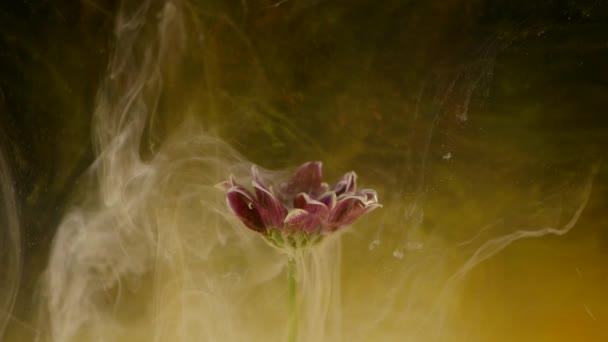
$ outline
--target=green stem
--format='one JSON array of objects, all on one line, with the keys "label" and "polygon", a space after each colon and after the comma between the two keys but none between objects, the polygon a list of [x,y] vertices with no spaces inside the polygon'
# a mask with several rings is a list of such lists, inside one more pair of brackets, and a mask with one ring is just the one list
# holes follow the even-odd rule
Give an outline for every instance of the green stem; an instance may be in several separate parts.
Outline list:
[{"label": "green stem", "polygon": [[288,262],[288,288],[289,296],[288,300],[289,306],[288,327],[289,325],[288,336],[288,342],[295,342],[297,335],[297,314],[296,291],[296,263],[294,258],[289,257]]}]

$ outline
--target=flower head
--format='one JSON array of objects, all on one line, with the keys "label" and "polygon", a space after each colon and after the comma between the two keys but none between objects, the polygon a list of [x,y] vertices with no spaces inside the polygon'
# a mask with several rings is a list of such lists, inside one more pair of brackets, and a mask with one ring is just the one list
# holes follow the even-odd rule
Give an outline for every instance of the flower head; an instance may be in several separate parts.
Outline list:
[{"label": "flower head", "polygon": [[356,190],[356,180],[357,176],[353,170],[340,178],[333,187],[322,181],[322,162],[313,160],[302,165],[288,181],[279,185],[276,191],[264,181],[255,166],[252,167],[252,180],[253,192],[241,185],[232,177],[222,184],[226,192],[227,203],[232,212],[249,228],[264,235],[276,245],[283,246],[287,243],[293,246],[300,246],[312,241],[318,241],[322,236],[335,231],[354,222],[359,217],[381,206],[378,202],[376,191],[370,189]]}]

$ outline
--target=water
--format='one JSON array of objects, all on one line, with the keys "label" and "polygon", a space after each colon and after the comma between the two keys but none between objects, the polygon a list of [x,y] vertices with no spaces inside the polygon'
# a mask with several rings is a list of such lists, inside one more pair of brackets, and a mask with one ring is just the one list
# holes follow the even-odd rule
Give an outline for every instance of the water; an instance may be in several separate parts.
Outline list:
[{"label": "water", "polygon": [[[279,181],[304,160],[323,160],[325,177],[331,181],[354,169],[362,187],[377,189],[382,207],[298,258],[298,341],[602,341],[608,337],[604,328],[608,313],[605,271],[607,174],[602,164],[607,141],[604,93],[608,78],[602,65],[608,54],[606,8],[603,3],[527,5],[523,2],[499,6],[484,2],[375,2],[285,1],[200,2],[150,0],[141,2],[97,2],[3,5],[2,49],[0,75],[0,201],[0,333],[5,341],[286,341],[288,330],[287,258],[228,214],[223,195],[214,185],[233,174],[246,181],[251,163],[261,166],[268,179]],[[22,16],[41,20],[28,27],[15,21]]]}]

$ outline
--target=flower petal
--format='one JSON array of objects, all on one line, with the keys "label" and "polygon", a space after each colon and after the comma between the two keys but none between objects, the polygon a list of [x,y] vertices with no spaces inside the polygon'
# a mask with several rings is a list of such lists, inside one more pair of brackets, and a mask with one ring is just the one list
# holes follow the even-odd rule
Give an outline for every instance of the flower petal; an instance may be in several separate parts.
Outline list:
[{"label": "flower petal", "polygon": [[381,206],[381,205],[377,203],[377,199],[376,192],[370,189],[366,189],[351,195],[344,194],[339,197],[335,208],[331,212],[328,221],[328,225],[331,230],[335,230],[343,226],[351,224],[357,219],[363,215]]},{"label": "flower petal", "polygon": [[308,194],[304,193],[300,193],[295,197],[294,202],[294,208],[304,209],[304,210],[313,215],[319,216],[321,220],[326,220],[329,214],[329,210],[327,206],[322,202],[312,199]]},{"label": "flower petal", "polygon": [[270,191],[257,181],[255,177],[252,183],[255,190],[257,202],[260,208],[264,209],[262,217],[266,226],[269,227],[282,228],[284,219],[287,214],[287,210],[283,205]]},{"label": "flower petal", "polygon": [[337,196],[339,196],[346,193],[350,193],[356,191],[356,180],[357,176],[355,172],[351,171],[342,176],[340,180],[334,185],[333,189],[336,193]]},{"label": "flower petal", "polygon": [[303,192],[315,195],[322,193],[322,163],[319,161],[312,161],[303,164],[299,168],[287,183],[281,186],[281,190],[285,199],[293,198],[297,194]]},{"label": "flower petal", "polygon": [[328,191],[319,198],[319,201],[325,204],[330,211],[335,207],[337,201],[337,197],[335,192],[333,191]]},{"label": "flower petal", "polygon": [[377,191],[370,189],[364,189],[362,190],[358,191],[354,194],[361,196],[365,196],[366,199],[365,204],[368,205],[378,203]]},{"label": "flower petal", "polygon": [[264,221],[252,194],[242,187],[240,186],[235,186],[228,190],[226,196],[228,206],[237,217],[249,228],[258,232],[263,232],[265,229]]},{"label": "flower petal", "polygon": [[313,233],[319,231],[321,226],[323,222],[321,218],[317,215],[312,214],[303,209],[295,208],[288,213],[284,221],[285,229],[290,232],[294,232],[302,230],[306,231],[308,233]]},{"label": "flower petal", "polygon": [[303,209],[297,208],[289,211],[284,220],[285,227],[286,226],[296,226],[302,223],[305,218],[310,214]]},{"label": "flower petal", "polygon": [[323,194],[330,190],[330,189],[329,185],[325,182],[322,182],[319,189],[319,194]]},{"label": "flower petal", "polygon": [[377,203],[375,204],[365,205],[360,202],[356,203],[346,215],[342,217],[340,221],[335,223],[335,227],[338,228],[342,226],[350,225],[360,217],[368,213],[377,208],[382,207],[382,205]]},{"label": "flower petal", "polygon": [[347,195],[344,194],[339,197],[335,206],[329,215],[328,222],[333,225],[334,224],[339,224],[342,219],[351,211],[352,211],[356,204],[359,203],[362,205],[365,200],[365,197],[351,194]]}]

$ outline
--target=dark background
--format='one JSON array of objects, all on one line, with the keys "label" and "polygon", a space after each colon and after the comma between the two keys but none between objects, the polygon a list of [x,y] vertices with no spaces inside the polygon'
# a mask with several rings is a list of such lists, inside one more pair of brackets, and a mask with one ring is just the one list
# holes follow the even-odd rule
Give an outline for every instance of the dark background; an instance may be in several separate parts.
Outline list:
[{"label": "dark background", "polygon": [[[357,104],[369,110],[404,103],[412,108],[424,86],[431,108],[433,93],[447,93],[446,110],[458,111],[467,92],[447,91],[451,80],[468,83],[479,80],[470,105],[496,113],[490,118],[478,118],[477,126],[487,120],[498,127],[518,121],[520,129],[493,130],[491,139],[526,142],[533,154],[543,158],[562,155],[565,161],[602,159],[608,144],[608,2],[601,1],[290,1],[275,7],[271,1],[256,0],[244,11],[238,1],[201,2],[200,6],[224,13],[245,33],[256,50],[271,82],[279,90],[269,95],[269,101],[304,131],[326,135],[341,129],[340,120],[359,120],[358,111],[342,112],[335,98],[342,90],[346,99],[371,97],[376,100]],[[35,289],[55,229],[78,179],[94,159],[91,141],[91,119],[97,86],[104,75],[113,40],[113,21],[118,8],[117,1],[80,0],[26,1],[4,1],[0,7],[0,147],[9,160],[18,197],[23,238],[25,269],[20,301]],[[335,126],[316,127],[302,113],[318,111],[327,105],[338,114]],[[228,140],[254,161],[263,158],[257,151],[242,148],[244,142],[271,133],[251,131],[237,137],[225,134]],[[240,60],[227,58],[219,64],[229,68],[223,80],[224,86],[238,92]],[[268,160],[281,160],[290,153],[278,142]],[[445,123],[451,130],[466,129],[457,121]],[[384,114],[385,129],[390,131],[392,116]],[[494,67],[489,71],[484,69],[485,59],[491,59]],[[222,52],[227,56],[239,54],[228,47]],[[346,82],[355,85],[344,91],[342,84]],[[380,132],[378,139],[396,135]],[[385,162],[380,155],[372,157]]]}]

